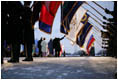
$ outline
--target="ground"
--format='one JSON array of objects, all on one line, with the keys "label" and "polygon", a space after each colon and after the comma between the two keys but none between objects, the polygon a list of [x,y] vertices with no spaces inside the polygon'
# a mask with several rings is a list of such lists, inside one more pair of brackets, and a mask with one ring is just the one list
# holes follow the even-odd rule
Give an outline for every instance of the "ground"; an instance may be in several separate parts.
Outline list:
[{"label": "ground", "polygon": [[7,63],[8,58],[4,58],[4,64],[2,64],[1,69],[1,78],[4,79],[114,79],[114,76],[116,72],[117,68],[117,60],[115,58],[109,57],[58,57],[60,58],[52,57],[45,57],[41,58],[39,57],[35,57],[33,62],[23,62],[24,57],[20,58],[20,63]]}]

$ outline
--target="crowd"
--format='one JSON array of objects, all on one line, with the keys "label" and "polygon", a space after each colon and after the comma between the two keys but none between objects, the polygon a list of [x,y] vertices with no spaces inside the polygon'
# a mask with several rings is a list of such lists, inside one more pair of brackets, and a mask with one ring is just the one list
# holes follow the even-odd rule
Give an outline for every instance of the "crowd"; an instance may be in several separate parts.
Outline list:
[{"label": "crowd", "polygon": [[19,62],[20,48],[20,44],[23,44],[25,47],[26,58],[22,61],[33,61],[32,54],[31,55],[32,51],[32,46],[34,43],[34,30],[33,30],[31,21],[32,13],[30,6],[31,2],[30,1],[26,1],[26,3],[24,0],[24,5],[20,4],[22,3],[18,1],[5,1],[1,2],[1,32],[2,30],[1,35],[1,57],[2,55],[1,60],[3,64],[3,59],[5,52],[4,44],[5,40],[8,46],[9,45],[11,48],[11,59],[7,61],[10,62]]},{"label": "crowd", "polygon": [[45,56],[52,56],[59,57],[61,53],[62,49],[62,47],[60,43],[60,40],[64,39],[65,36],[61,38],[55,38],[54,40],[50,39],[51,40],[47,43],[45,40],[45,38],[41,38],[38,42],[39,54],[38,55],[42,57]]},{"label": "crowd", "polygon": [[[20,45],[23,44],[24,46],[24,52],[26,56],[26,58],[22,61],[33,61],[32,53],[34,42],[34,30],[33,25],[34,27],[35,21],[39,19],[37,11],[41,12],[39,7],[42,5],[40,5],[40,1],[38,2],[34,2],[32,8],[30,7],[31,1],[24,1],[24,4],[20,4],[22,3],[18,1],[2,1],[1,4],[1,60],[3,64],[3,59],[5,52],[5,46],[3,45],[8,44],[6,45],[10,47],[11,59],[7,61],[10,62],[15,63],[19,62],[20,50]],[[60,38],[55,38],[53,41],[51,38],[47,46],[47,44],[45,40],[45,38],[41,38],[38,43],[39,52],[40,56],[47,56],[47,47],[49,47],[49,53],[53,55],[53,51],[55,51],[55,56],[58,57],[61,50],[60,43],[60,39],[61,41],[64,37]],[[38,6],[38,10],[37,7],[35,5],[37,4]],[[33,12],[32,10],[33,7]]]}]

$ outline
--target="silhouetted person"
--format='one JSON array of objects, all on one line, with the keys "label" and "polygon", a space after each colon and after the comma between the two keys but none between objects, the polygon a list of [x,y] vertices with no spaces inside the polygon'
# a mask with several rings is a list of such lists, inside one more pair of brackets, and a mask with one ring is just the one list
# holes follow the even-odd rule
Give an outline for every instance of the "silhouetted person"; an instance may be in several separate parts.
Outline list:
[{"label": "silhouetted person", "polygon": [[4,46],[4,42],[6,39],[7,34],[6,36],[7,31],[6,33],[7,25],[7,17],[8,19],[7,12],[8,12],[7,7],[7,2],[6,1],[2,1],[1,4],[1,63],[3,63],[3,59],[5,52],[4,54],[5,51]]},{"label": "silhouetted person", "polygon": [[53,47],[55,50],[55,57],[59,57],[59,56],[61,49],[60,40],[64,39],[65,36],[61,38],[55,38],[53,41]]},{"label": "silhouetted person", "polygon": [[41,45],[42,39],[42,37],[38,42],[39,54],[39,56],[43,57],[42,56]]},{"label": "silhouetted person", "polygon": [[33,10],[32,19],[32,25],[35,25],[35,22],[39,20],[39,14],[41,10],[41,5],[42,7],[41,2],[42,1],[34,1],[34,2],[32,6]]},{"label": "silhouetted person", "polygon": [[53,40],[51,38],[50,41],[48,43],[49,54],[53,55]]},{"label": "silhouetted person", "polygon": [[[3,1],[2,4],[2,46],[4,45],[3,43],[5,38],[7,42],[7,44],[12,45],[12,49],[11,47],[12,52],[11,55],[12,55],[10,60],[7,61],[10,62],[19,62],[20,47],[21,37],[21,20],[20,16],[21,18],[21,14],[22,10],[21,12],[23,6],[22,5],[19,1]],[[3,36],[4,34],[4,38]],[[3,47],[2,48],[3,50]]]},{"label": "silhouetted person", "polygon": [[34,33],[31,22],[32,10],[31,12],[30,3],[32,2],[28,1],[24,1],[24,8],[23,17],[24,31],[24,42],[25,50],[26,58],[22,61],[33,61],[32,54],[32,50],[34,42]]},{"label": "silhouetted person", "polygon": [[[94,47],[95,46],[91,47],[90,52],[90,56],[95,56],[95,52],[94,49],[95,51]],[[105,54],[104,55],[105,57]]]},{"label": "silhouetted person", "polygon": [[64,50],[63,56],[66,57],[66,54]]}]

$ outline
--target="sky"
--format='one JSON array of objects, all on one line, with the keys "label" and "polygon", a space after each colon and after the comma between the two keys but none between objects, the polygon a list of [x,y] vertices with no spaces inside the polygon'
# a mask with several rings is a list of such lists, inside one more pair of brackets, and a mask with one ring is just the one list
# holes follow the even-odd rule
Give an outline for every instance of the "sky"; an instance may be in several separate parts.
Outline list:
[{"label": "sky", "polygon": [[[42,37],[45,37],[46,39],[47,44],[48,42],[50,39],[50,38],[55,39],[53,38],[58,37],[60,38],[64,36],[65,35],[61,33],[60,30],[61,12],[61,8],[59,7],[53,23],[52,29],[52,33],[51,34],[47,34],[41,31],[40,31],[38,27],[39,27],[38,22],[35,23],[35,32],[34,30],[35,34],[35,39],[38,40]],[[97,16],[102,20],[103,20],[102,16],[101,16],[97,13],[96,12],[96,11],[92,9],[92,8],[85,4],[83,4],[82,7],[84,7],[84,8],[89,10],[88,13],[88,14],[94,18],[96,19],[94,20],[91,18],[89,18],[89,22],[95,27],[92,29],[94,34],[95,40],[94,45],[95,43],[95,53],[97,53],[101,50],[104,50],[100,47],[102,46],[102,41],[101,34],[100,30],[104,31],[104,29],[96,22],[94,21],[96,20],[100,23],[102,24],[102,22],[100,21],[95,17],[91,14],[90,15],[89,11],[93,13]],[[79,46],[75,44],[76,45],[73,45],[69,42],[71,41],[66,38],[64,38],[61,42],[61,43],[64,47],[66,53],[68,53],[72,54],[78,51],[79,49],[80,51],[80,47]],[[114,3],[110,1],[101,1],[97,2],[99,4],[103,7],[109,9],[111,11],[113,11],[113,5]],[[93,3],[91,1],[87,1],[88,5],[89,4],[99,11],[100,13],[108,18],[112,18],[113,17],[109,15],[104,12],[104,10],[97,6]]]}]

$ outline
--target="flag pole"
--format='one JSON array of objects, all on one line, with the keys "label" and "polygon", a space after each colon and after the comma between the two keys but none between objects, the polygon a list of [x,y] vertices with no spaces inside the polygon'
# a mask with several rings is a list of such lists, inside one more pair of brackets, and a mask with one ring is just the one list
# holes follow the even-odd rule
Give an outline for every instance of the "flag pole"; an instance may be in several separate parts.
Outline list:
[{"label": "flag pole", "polygon": [[[98,34],[96,33],[97,36],[93,36],[98,39],[95,39],[100,44],[101,41],[100,41],[100,38],[102,39],[100,36],[98,36]],[[93,31],[95,31],[94,29]],[[95,32],[93,32],[94,34]],[[99,37],[99,38],[98,38]]]},{"label": "flag pole", "polygon": [[105,10],[103,7],[94,1],[91,1],[102,9]]},{"label": "flag pole", "polygon": [[100,32],[102,31],[98,30],[94,27],[93,28],[96,32]]},{"label": "flag pole", "polygon": [[[99,37],[99,41],[101,37],[102,40],[101,36],[98,35],[97,32],[92,32],[94,33],[98,36],[96,37]],[[93,31],[95,31],[94,29]]]},{"label": "flag pole", "polygon": [[93,29],[93,33],[98,37],[99,37],[99,40],[101,38],[101,34],[98,33],[100,32],[98,32],[94,30]]},{"label": "flag pole", "polygon": [[[90,14],[91,14],[96,17],[99,21],[104,22],[104,21],[91,12],[89,12],[91,11],[87,9]],[[86,9],[85,7],[82,8]]]},{"label": "flag pole", "polygon": [[[94,29],[101,33],[102,32],[98,30],[96,26],[92,28],[94,28]],[[90,21],[90,23],[91,23],[91,22]]]},{"label": "flag pole", "polygon": [[[102,42],[102,40],[100,41],[100,38],[98,36],[95,36],[97,39],[96,40],[98,40],[99,42]],[[102,38],[101,39],[102,39]]]},{"label": "flag pole", "polygon": [[96,26],[94,27],[93,27],[96,31],[101,32],[101,30],[99,30]]},{"label": "flag pole", "polygon": [[104,22],[106,21],[104,21],[91,12],[88,10],[88,14],[89,13],[96,17],[99,21],[103,23]]},{"label": "flag pole", "polygon": [[84,3],[88,5],[93,9],[97,12],[97,13],[103,17],[103,15],[93,7],[86,2]]},{"label": "flag pole", "polygon": [[92,30],[95,32],[93,33],[95,33],[100,37],[97,33],[100,33],[98,32],[93,28]]},{"label": "flag pole", "polygon": [[101,26],[104,26],[102,24],[97,21],[97,20],[92,17],[89,18],[91,18]]},{"label": "flag pole", "polygon": [[97,37],[97,40],[95,36],[93,37],[95,37],[95,41],[97,41],[97,43],[101,46],[103,45],[101,44],[102,42],[100,44],[100,39],[99,41]]},{"label": "flag pole", "polygon": [[[97,21],[97,20],[92,17],[90,15],[91,18],[101,26],[104,26],[102,24]],[[93,14],[93,16],[97,17],[97,19],[99,19],[99,21],[101,21],[100,18],[99,18],[96,16],[92,13],[88,10],[86,11],[88,11],[92,14]],[[87,8],[82,7],[85,9]]]},{"label": "flag pole", "polygon": [[[97,28],[98,27],[94,25],[95,27],[94,27],[97,31],[101,32],[101,30]],[[89,22],[93,25],[92,22],[90,20]]]},{"label": "flag pole", "polygon": [[98,38],[94,36],[96,41],[98,42],[96,43],[100,43],[98,44],[102,45],[102,41],[99,39],[98,41]]}]

